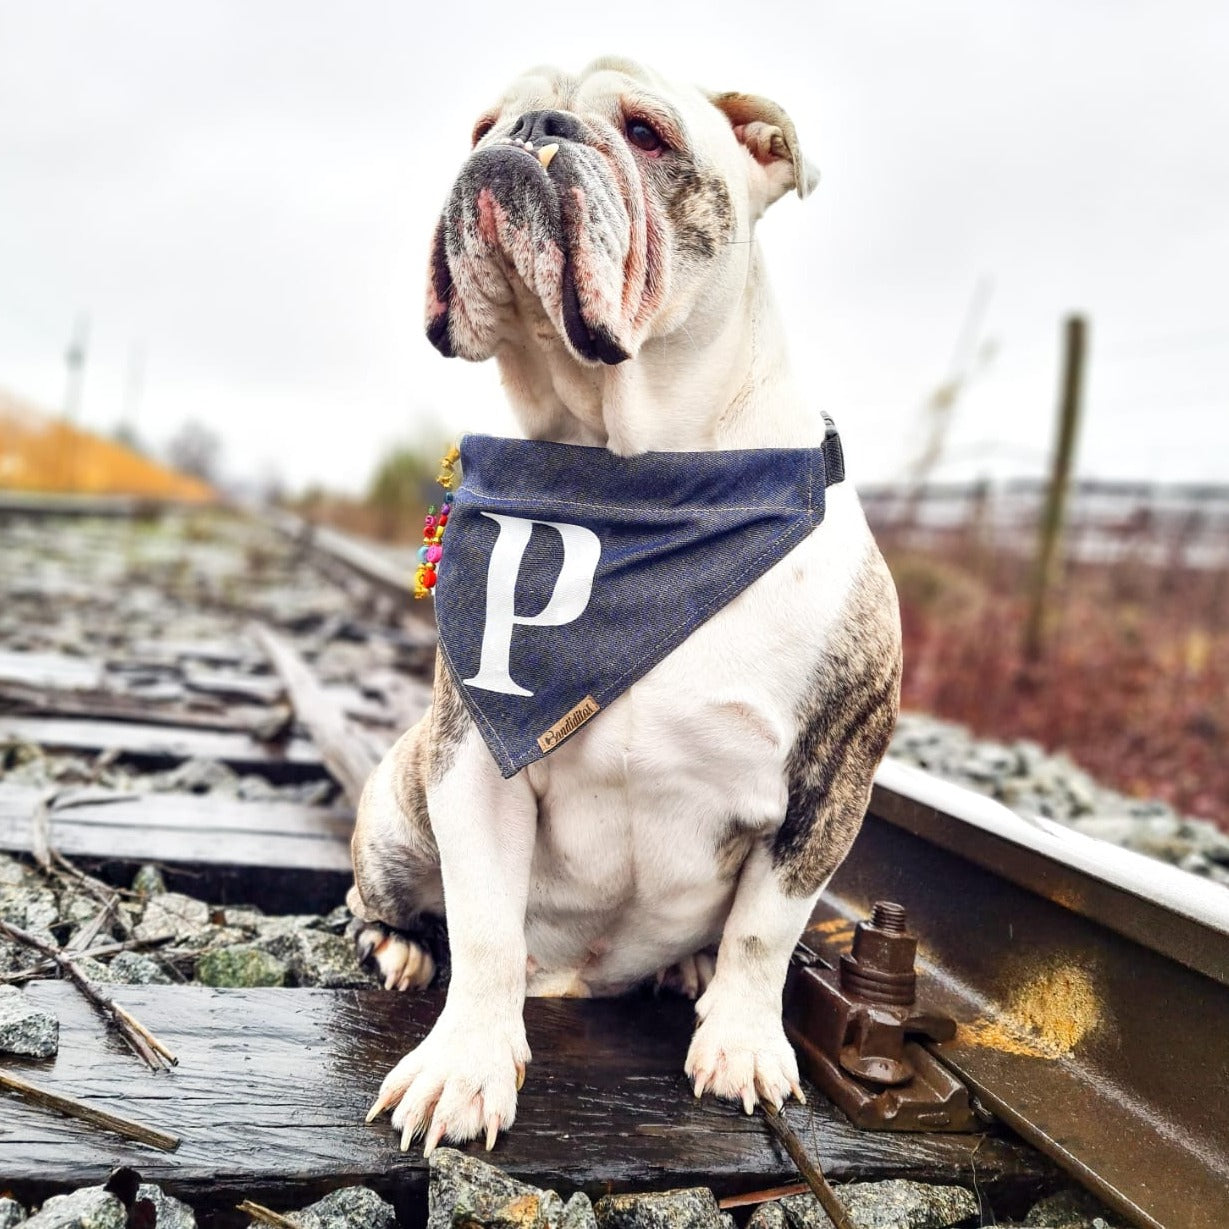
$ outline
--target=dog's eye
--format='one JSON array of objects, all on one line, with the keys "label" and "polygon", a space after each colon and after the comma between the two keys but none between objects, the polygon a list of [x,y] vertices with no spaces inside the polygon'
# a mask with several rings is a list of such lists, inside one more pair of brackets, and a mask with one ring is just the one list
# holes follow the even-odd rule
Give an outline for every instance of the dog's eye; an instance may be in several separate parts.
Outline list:
[{"label": "dog's eye", "polygon": [[665,143],[655,129],[648,123],[642,119],[634,118],[626,121],[625,132],[629,143],[646,153],[655,153],[666,149]]},{"label": "dog's eye", "polygon": [[473,130],[472,137],[472,145],[479,143],[492,129],[495,123],[495,119],[491,117],[484,117],[478,121]]}]

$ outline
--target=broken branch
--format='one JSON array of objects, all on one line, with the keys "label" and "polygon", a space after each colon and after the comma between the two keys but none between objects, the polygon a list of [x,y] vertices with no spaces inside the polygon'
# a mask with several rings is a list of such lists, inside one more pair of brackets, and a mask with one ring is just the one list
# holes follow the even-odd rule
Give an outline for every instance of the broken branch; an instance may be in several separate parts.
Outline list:
[{"label": "broken branch", "polygon": [[302,1229],[302,1226],[290,1218],[252,1201],[246,1200],[237,1205],[237,1210],[246,1214],[255,1221],[270,1226],[274,1229]]},{"label": "broken branch", "polygon": [[181,1138],[146,1125],[96,1108],[84,1102],[38,1087],[4,1070],[0,1070],[0,1086],[18,1094],[23,1100],[41,1107],[56,1110],[66,1115],[128,1138],[168,1152],[174,1151],[180,1146]]},{"label": "broken branch", "polygon": [[73,982],[81,992],[118,1031],[130,1047],[155,1071],[178,1061],[162,1043],[151,1044],[157,1040],[127,1012],[119,1007],[76,968],[73,958],[11,923],[0,920],[0,934],[43,955],[54,962]]},{"label": "broken branch", "polygon": [[855,1229],[847,1211],[841,1203],[819,1167],[807,1154],[800,1139],[786,1121],[782,1113],[767,1101],[761,1099],[760,1104],[770,1129],[784,1147],[820,1204],[837,1229]]}]

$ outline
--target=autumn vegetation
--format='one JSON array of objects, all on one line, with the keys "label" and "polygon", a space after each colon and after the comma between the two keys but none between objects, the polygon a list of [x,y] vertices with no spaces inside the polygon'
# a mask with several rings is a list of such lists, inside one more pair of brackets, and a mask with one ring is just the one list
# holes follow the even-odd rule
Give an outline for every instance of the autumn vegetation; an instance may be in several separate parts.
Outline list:
[{"label": "autumn vegetation", "polygon": [[904,706],[966,724],[977,734],[1003,741],[1022,737],[1064,752],[1102,782],[1133,796],[1162,798],[1184,813],[1204,817],[1229,829],[1229,760],[1224,751],[1229,729],[1229,585],[1224,568],[1191,566],[1180,539],[1158,546],[1157,536],[1143,521],[1121,539],[1114,563],[1078,563],[1068,556],[1049,603],[1041,656],[1032,661],[1022,648],[1032,563],[1028,536],[986,534],[969,522],[928,538],[923,549],[907,525],[880,529],[878,536],[894,572],[901,600],[905,642]]},{"label": "autumn vegetation", "polygon": [[0,392],[0,489],[28,492],[67,492],[92,495],[130,495],[204,503],[216,499],[216,492],[207,482],[159,463],[134,448],[74,426],[63,420],[40,412],[6,394]]}]

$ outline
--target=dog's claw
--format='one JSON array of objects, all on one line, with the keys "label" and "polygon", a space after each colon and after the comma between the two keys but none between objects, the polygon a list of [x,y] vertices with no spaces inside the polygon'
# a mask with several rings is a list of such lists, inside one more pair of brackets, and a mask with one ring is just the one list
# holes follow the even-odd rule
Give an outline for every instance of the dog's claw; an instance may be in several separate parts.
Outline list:
[{"label": "dog's claw", "polygon": [[434,1120],[426,1137],[423,1154],[425,1158],[429,1158],[443,1138],[446,1130],[446,1123]]},{"label": "dog's claw", "polygon": [[389,1105],[393,1099],[390,1092],[382,1088],[375,1101],[370,1108],[367,1114],[365,1122],[369,1123],[373,1122]]},{"label": "dog's claw", "polygon": [[493,1115],[486,1121],[486,1131],[485,1148],[487,1152],[492,1151],[496,1141],[501,1123],[498,1115]]},{"label": "dog's claw", "polygon": [[519,1093],[524,1084],[526,1076],[526,1067],[525,1062],[517,1061],[515,1065],[516,1073],[516,1089]]},{"label": "dog's claw", "polygon": [[744,1087],[742,1091],[742,1103],[745,1113],[750,1116],[754,1113],[757,1102],[756,1092],[751,1087]]},{"label": "dog's claw", "polygon": [[790,1090],[792,1094],[801,1105],[806,1105],[807,1101],[804,1093],[798,1082],[792,1082]]}]

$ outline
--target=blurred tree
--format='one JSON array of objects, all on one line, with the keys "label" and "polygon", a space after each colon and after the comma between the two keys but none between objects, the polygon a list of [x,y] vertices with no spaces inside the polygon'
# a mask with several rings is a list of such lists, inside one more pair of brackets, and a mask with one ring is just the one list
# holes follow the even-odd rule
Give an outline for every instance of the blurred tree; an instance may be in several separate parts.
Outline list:
[{"label": "blurred tree", "polygon": [[377,517],[377,531],[381,537],[395,537],[400,528],[421,518],[430,499],[437,467],[433,452],[427,452],[405,445],[395,445],[379,459],[369,484],[366,498]]},{"label": "blurred tree", "polygon": [[219,434],[196,420],[188,420],[180,426],[167,445],[166,456],[171,465],[180,472],[200,478],[214,484],[218,479],[222,442]]}]

